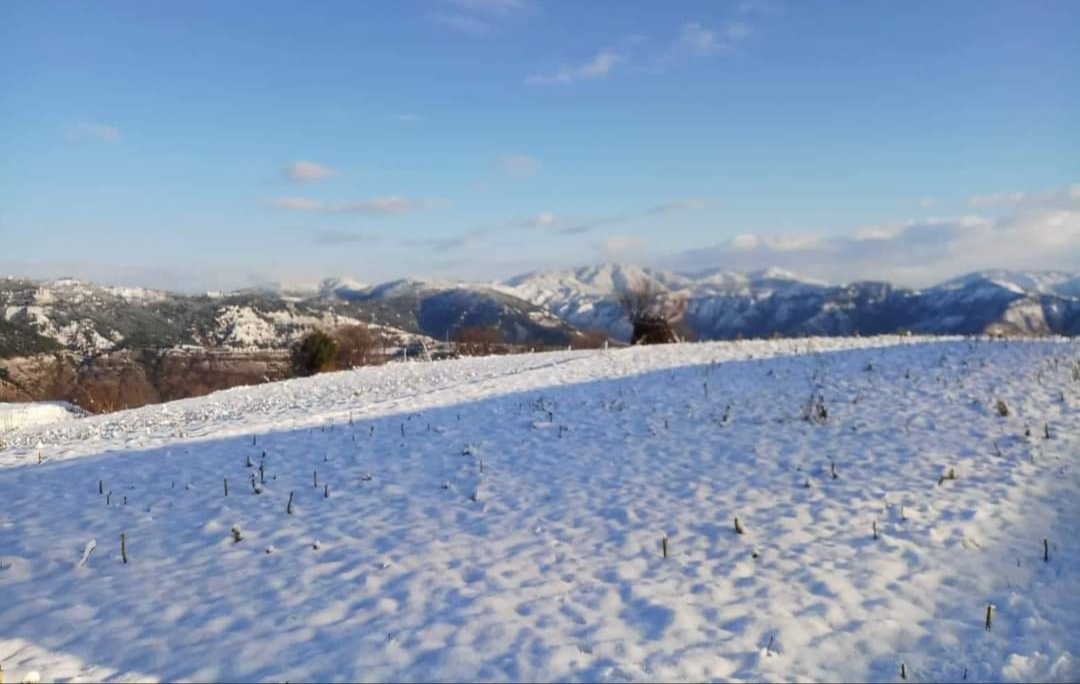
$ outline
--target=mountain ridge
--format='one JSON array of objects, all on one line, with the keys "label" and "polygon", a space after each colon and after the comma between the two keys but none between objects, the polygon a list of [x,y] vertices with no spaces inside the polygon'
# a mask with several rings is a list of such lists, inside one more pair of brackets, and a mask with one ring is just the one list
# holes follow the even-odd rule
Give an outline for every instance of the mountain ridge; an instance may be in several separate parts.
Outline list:
[{"label": "mountain ridge", "polygon": [[620,263],[606,263],[552,271],[536,271],[493,282],[409,279],[372,283],[345,277],[327,278],[311,289],[272,285],[229,292],[187,295],[145,288],[99,285],[69,278],[44,281],[9,278],[0,281],[0,357],[65,349],[89,355],[124,348],[194,345],[212,349],[284,349],[310,329],[362,324],[382,328],[402,338],[413,336],[447,340],[463,327],[495,327],[508,343],[533,346],[566,346],[580,339],[581,331],[600,330],[617,339],[629,340],[630,329],[618,300],[625,292],[645,288],[661,296],[686,300],[686,329],[699,340],[780,335],[853,335],[907,331],[934,334],[978,334],[1075,335],[1080,333],[1080,274],[1057,271],[1014,271],[994,269],[972,272],[920,290],[877,280],[832,284],[780,269],[743,271],[710,269],[690,274]]}]

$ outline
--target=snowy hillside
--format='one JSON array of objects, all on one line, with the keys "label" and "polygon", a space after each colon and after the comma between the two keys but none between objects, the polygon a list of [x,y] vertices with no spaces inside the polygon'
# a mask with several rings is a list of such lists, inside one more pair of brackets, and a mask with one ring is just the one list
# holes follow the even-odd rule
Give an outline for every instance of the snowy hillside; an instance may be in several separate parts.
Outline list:
[{"label": "snowy hillside", "polygon": [[[0,282],[0,310],[4,323],[12,329],[11,336],[16,339],[17,333],[43,337],[69,350],[85,354],[94,354],[124,348],[156,348],[189,345],[225,350],[283,349],[311,329],[371,322],[372,317],[359,308],[295,299],[267,292],[248,291],[216,296],[189,296],[132,288],[105,287],[70,279],[41,282],[9,279]],[[8,347],[18,347],[0,334],[0,359],[5,356]],[[397,331],[402,338],[408,334]]]},{"label": "snowy hillside", "polygon": [[1059,334],[1076,335],[1080,330],[1080,278],[1073,273],[989,271],[975,273],[920,291],[880,282],[859,282],[836,286],[775,268],[746,273],[720,270],[684,275],[620,264],[522,275],[499,285],[506,292],[545,307],[579,328],[600,328],[623,340],[629,339],[631,329],[617,302],[626,290],[647,287],[666,296],[687,301],[686,324],[699,339],[728,339],[773,335],[836,335],[893,333],[905,330],[931,334],[979,334],[991,332],[1034,335]]},{"label": "snowy hillside", "polygon": [[83,411],[65,402],[39,402],[37,403],[0,403],[0,445],[2,445],[6,436],[16,431],[24,430],[29,427],[50,424],[70,420],[82,415]]},{"label": "snowy hillside", "polygon": [[563,347],[581,341],[581,331],[601,330],[627,342],[632,329],[619,304],[620,294],[644,288],[686,304],[685,324],[696,339],[818,335],[889,334],[906,331],[928,334],[1080,334],[1080,275],[1067,273],[991,271],[977,272],[921,291],[877,281],[834,285],[774,268],[749,273],[721,270],[682,274],[624,264],[606,264],[575,269],[525,274],[497,284],[404,279],[370,285],[350,278],[329,278],[316,285],[283,284],[214,295],[186,295],[133,288],[104,287],[69,279],[41,282],[14,279],[0,280],[0,359],[69,350],[86,356],[121,349],[160,348],[189,345],[218,350],[283,350],[311,329],[359,324],[376,325],[402,343],[416,342],[418,335],[444,342],[469,327],[496,328],[505,343],[538,347]]},{"label": "snowy hillside", "polygon": [[506,343],[543,346],[565,346],[575,338],[577,332],[562,319],[541,305],[487,285],[442,281],[404,279],[360,288],[352,288],[335,279],[324,285],[323,296],[373,307],[381,313],[384,319],[393,321],[406,328],[419,330],[435,339],[448,340],[460,330],[473,327],[495,328]]},{"label": "snowy hillside", "polygon": [[1080,347],[1074,341],[1000,342],[892,337],[763,341],[552,353],[386,366],[221,392],[206,397],[15,431],[0,460],[0,663],[10,682],[37,671],[43,680],[341,681],[556,680],[587,681],[814,680],[909,681],[1076,681],[1080,655]]}]

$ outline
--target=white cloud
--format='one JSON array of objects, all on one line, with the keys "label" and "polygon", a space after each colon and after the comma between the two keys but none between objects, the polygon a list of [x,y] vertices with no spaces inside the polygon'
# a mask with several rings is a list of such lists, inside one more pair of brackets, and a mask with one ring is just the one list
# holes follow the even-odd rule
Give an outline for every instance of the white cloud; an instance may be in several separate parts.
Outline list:
[{"label": "white cloud", "polygon": [[121,133],[119,129],[111,126],[95,123],[82,122],[75,125],[71,130],[71,137],[76,139],[91,140],[98,140],[104,142],[111,143],[119,141],[121,137]]},{"label": "white cloud", "polygon": [[671,201],[647,209],[644,213],[654,215],[663,215],[685,211],[694,211],[703,209],[709,206],[710,202],[703,199],[692,198],[686,199]]},{"label": "white cloud", "polygon": [[[740,235],[710,247],[690,250],[658,261],[667,267],[688,271],[716,268],[750,269],[779,267],[837,282],[865,279],[887,280],[914,285],[928,285],[965,272],[990,268],[1080,270],[1080,188],[1072,186],[1038,195],[1043,198],[1042,205],[1026,204],[1004,217],[971,215],[929,218],[863,228],[844,235]],[[1072,209],[1051,205],[1074,202]]]},{"label": "white cloud", "polygon": [[696,58],[708,57],[719,53],[732,51],[753,34],[752,26],[743,21],[731,20],[723,23],[717,28],[708,27],[699,22],[693,21],[684,23],[675,39],[643,60],[644,64],[638,67],[637,71],[649,73],[663,73],[677,64]]},{"label": "white cloud", "polygon": [[317,231],[314,235],[316,242],[323,245],[337,245],[367,243],[376,243],[382,240],[381,236],[355,232],[332,230],[325,230],[321,231]]},{"label": "white cloud", "polygon": [[417,123],[423,120],[423,116],[412,113],[401,113],[399,114],[395,114],[392,118],[396,121],[403,123]]},{"label": "white cloud", "polygon": [[535,220],[535,225],[538,227],[550,227],[556,223],[556,218],[553,213],[543,212],[538,215]]},{"label": "white cloud", "polygon": [[583,80],[592,80],[607,76],[623,59],[621,55],[611,50],[604,50],[591,60],[579,65],[565,65],[553,74],[532,76],[525,80],[530,84],[569,84]]},{"label": "white cloud", "polygon": [[292,197],[272,199],[269,204],[275,208],[293,211],[322,211],[326,209],[325,203],[320,200],[306,198]]},{"label": "white cloud", "polygon": [[477,243],[485,239],[518,232],[518,231],[550,228],[558,225],[559,219],[553,214],[549,212],[542,212],[534,217],[523,219],[514,219],[475,228],[458,234],[440,238],[429,238],[410,241],[413,245],[432,247],[439,251],[454,249]]},{"label": "white cloud", "polygon": [[1059,208],[1080,208],[1080,183],[1075,183],[1061,188],[1033,194],[1022,192],[1001,193],[969,197],[968,204],[974,208],[993,208],[997,207],[1014,208],[1042,208],[1046,209]]},{"label": "white cloud", "polygon": [[334,211],[345,213],[354,213],[380,215],[401,215],[424,209],[446,206],[447,202],[440,200],[418,199],[395,196],[390,196],[358,201],[336,205]]},{"label": "white cloud", "polygon": [[1014,205],[1023,202],[1026,198],[1026,194],[1018,191],[1013,193],[1001,193],[989,195],[974,196],[968,199],[968,205],[977,208]]},{"label": "white cloud", "polygon": [[606,238],[602,245],[602,250],[608,258],[623,258],[630,254],[637,253],[643,251],[645,247],[645,243],[641,238],[634,236],[623,236],[617,235]]},{"label": "white cloud", "polygon": [[487,23],[473,17],[461,14],[430,14],[429,17],[432,20],[447,26],[463,34],[474,36],[482,36],[491,33],[491,26]]},{"label": "white cloud", "polygon": [[526,8],[529,3],[525,0],[444,0],[444,4],[454,6],[454,12],[433,12],[428,14],[428,19],[440,23],[466,35],[483,36],[493,32],[493,23]]},{"label": "white cloud", "polygon": [[294,183],[311,183],[326,179],[335,176],[338,172],[334,169],[318,163],[310,161],[297,161],[290,165],[284,172],[285,178]]},{"label": "white cloud", "polygon": [[714,32],[704,28],[699,24],[695,22],[690,22],[683,25],[679,40],[682,45],[693,52],[700,54],[709,54],[719,49],[719,43]]},{"label": "white cloud", "polygon": [[498,160],[497,165],[500,172],[507,176],[522,178],[531,176],[537,173],[541,165],[539,161],[533,157],[523,154],[504,154]]},{"label": "white cloud", "polygon": [[709,29],[696,22],[688,22],[683,25],[677,42],[679,47],[693,54],[704,56],[713,54],[719,51],[732,49],[736,43],[748,37],[751,33],[750,27],[742,22],[727,22],[718,30]]},{"label": "white cloud", "polygon": [[329,204],[320,200],[307,198],[289,197],[271,200],[269,204],[275,208],[292,211],[339,213],[351,213],[367,215],[404,215],[418,210],[446,206],[446,202],[442,200],[408,198],[397,196],[388,196],[335,204]]}]

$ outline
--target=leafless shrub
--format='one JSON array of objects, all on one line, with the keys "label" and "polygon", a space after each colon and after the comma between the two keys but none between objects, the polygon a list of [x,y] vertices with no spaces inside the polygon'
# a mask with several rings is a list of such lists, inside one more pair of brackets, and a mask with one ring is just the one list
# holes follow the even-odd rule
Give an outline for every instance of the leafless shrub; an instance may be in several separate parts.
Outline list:
[{"label": "leafless shrub", "polygon": [[571,346],[576,349],[598,349],[603,348],[607,345],[609,338],[607,331],[602,329],[590,329],[583,332],[572,341]]},{"label": "leafless shrub", "polygon": [[681,341],[685,336],[678,333],[689,302],[685,297],[667,293],[651,283],[644,283],[634,288],[628,289],[620,295],[619,302],[626,317],[633,327],[631,344],[661,344]]},{"label": "leafless shrub", "polygon": [[504,352],[504,347],[502,337],[498,330],[493,327],[465,327],[457,330],[454,336],[455,347],[458,353],[465,356],[484,356]]},{"label": "leafless shrub", "polygon": [[376,351],[380,342],[368,327],[361,325],[341,326],[332,332],[337,344],[336,366],[340,369],[349,369],[373,364],[377,358]]}]

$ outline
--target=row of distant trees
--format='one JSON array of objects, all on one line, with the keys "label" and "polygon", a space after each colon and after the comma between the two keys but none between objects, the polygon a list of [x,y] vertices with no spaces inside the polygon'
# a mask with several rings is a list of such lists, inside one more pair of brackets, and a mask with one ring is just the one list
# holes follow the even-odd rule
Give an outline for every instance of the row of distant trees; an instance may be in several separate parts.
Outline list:
[{"label": "row of distant trees", "polygon": [[[292,349],[291,363],[294,375],[305,376],[333,370],[342,370],[380,363],[386,360],[385,341],[365,326],[352,324],[329,331],[316,330],[303,337]],[[620,306],[632,327],[631,344],[661,344],[682,341],[686,336],[681,323],[686,310],[686,298],[673,298],[654,287],[643,286],[626,292],[619,299]],[[473,326],[460,328],[453,334],[453,353],[462,356],[482,356],[511,353],[525,349],[507,344],[499,330],[494,327]],[[603,348],[608,342],[608,334],[602,330],[589,330],[577,336],[569,346],[576,348]]]}]

